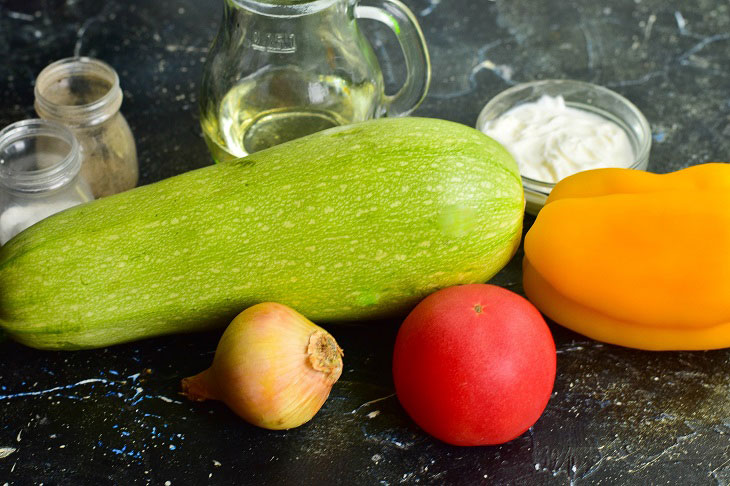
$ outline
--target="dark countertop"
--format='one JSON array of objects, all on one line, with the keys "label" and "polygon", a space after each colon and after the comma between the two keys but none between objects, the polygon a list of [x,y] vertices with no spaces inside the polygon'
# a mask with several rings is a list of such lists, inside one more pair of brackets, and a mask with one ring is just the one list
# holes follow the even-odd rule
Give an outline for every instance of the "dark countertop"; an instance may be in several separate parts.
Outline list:
[{"label": "dark countertop", "polygon": [[[344,373],[320,413],[306,426],[287,432],[269,432],[245,424],[219,403],[189,404],[178,397],[179,380],[209,366],[219,333],[167,337],[92,351],[58,353],[32,350],[9,341],[0,342],[0,485],[51,484],[487,484],[730,484],[730,355],[727,351],[650,353],[600,344],[551,324],[558,350],[558,373],[554,394],[542,418],[528,433],[501,447],[453,448],[425,435],[409,420],[394,397],[390,371],[391,352],[398,321],[329,327],[346,352]],[[409,0],[429,42],[434,74],[430,94],[416,114],[449,119],[473,126],[483,103],[509,85],[534,79],[564,77],[591,81],[615,89],[638,105],[652,125],[654,141],[649,170],[665,172],[696,163],[730,159],[730,4],[725,0],[683,2],[678,0],[542,1]],[[48,62],[77,53],[101,58],[118,69],[125,95],[123,110],[137,138],[143,184],[211,163],[197,121],[197,88],[207,48],[217,30],[222,0],[139,0],[1,0],[0,11],[0,125],[34,116],[32,87],[35,76]],[[517,291],[521,291],[519,254],[493,281]],[[377,53],[388,56],[387,36],[373,28]],[[386,79],[398,79],[398,73],[387,72]]]}]

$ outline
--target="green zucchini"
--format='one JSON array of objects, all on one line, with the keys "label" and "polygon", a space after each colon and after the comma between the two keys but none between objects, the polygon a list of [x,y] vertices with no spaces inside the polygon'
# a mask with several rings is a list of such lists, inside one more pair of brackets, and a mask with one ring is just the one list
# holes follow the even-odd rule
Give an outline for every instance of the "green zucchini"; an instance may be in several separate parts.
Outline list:
[{"label": "green zucchini", "polygon": [[520,243],[524,201],[521,182],[515,161],[502,146],[477,130],[442,120],[420,118],[381,119],[331,129],[226,163],[209,166],[58,213],[22,232],[0,249],[0,325],[13,338],[32,347],[51,349],[93,348],[170,333],[195,331],[225,325],[242,309],[265,300],[288,304],[316,322],[374,319],[404,314],[429,293],[446,286],[486,281],[507,263]]}]

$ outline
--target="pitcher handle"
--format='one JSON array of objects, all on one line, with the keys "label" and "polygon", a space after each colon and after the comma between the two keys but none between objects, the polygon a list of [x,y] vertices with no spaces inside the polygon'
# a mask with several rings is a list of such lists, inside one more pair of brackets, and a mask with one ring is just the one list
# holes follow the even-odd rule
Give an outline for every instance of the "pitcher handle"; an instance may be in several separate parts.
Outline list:
[{"label": "pitcher handle", "polygon": [[379,21],[387,25],[395,34],[400,44],[405,59],[407,74],[405,82],[398,92],[391,96],[385,96],[385,114],[391,117],[406,116],[418,107],[425,97],[430,84],[431,68],[429,55],[424,36],[414,14],[402,3],[398,0],[368,0],[372,5],[357,5],[354,12],[356,18],[365,18]]}]

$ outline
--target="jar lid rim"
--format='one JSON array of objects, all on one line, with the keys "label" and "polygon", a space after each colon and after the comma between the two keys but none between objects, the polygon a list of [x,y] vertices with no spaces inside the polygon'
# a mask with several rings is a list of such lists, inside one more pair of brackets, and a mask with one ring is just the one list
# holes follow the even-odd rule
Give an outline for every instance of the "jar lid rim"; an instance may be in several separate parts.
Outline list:
[{"label": "jar lid rim", "polygon": [[5,160],[0,156],[0,184],[8,190],[26,193],[37,193],[56,189],[65,185],[79,173],[81,166],[80,144],[69,128],[55,121],[42,119],[28,119],[11,124],[0,130],[0,155],[4,148],[27,138],[35,138],[41,136],[50,137],[62,140],[69,146],[68,153],[52,165],[44,168],[24,171],[13,170],[5,164]]},{"label": "jar lid rim", "polygon": [[[117,72],[106,62],[90,57],[70,57],[55,61],[44,68],[37,76],[34,89],[36,110],[42,117],[46,116],[72,124],[97,124],[107,119],[121,107],[123,97]],[[44,93],[44,87],[61,79],[81,74],[82,73],[91,73],[102,76],[104,80],[110,83],[108,91],[99,98],[89,103],[76,105],[65,105],[51,101]]]}]

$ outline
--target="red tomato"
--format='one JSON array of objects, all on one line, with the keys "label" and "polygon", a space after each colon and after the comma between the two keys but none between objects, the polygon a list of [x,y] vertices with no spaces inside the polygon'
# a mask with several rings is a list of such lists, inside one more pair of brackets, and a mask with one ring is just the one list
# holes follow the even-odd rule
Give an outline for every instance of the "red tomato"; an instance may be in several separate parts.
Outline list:
[{"label": "red tomato", "polygon": [[411,312],[402,325],[396,339],[393,362],[393,375],[397,395],[403,407],[415,422],[428,433],[445,442],[456,445],[487,445],[504,443],[519,436],[535,423],[545,409],[553,388],[556,370],[556,348],[549,329],[538,310],[523,297],[497,286],[485,284],[473,284],[447,288],[436,292],[425,299]]}]

